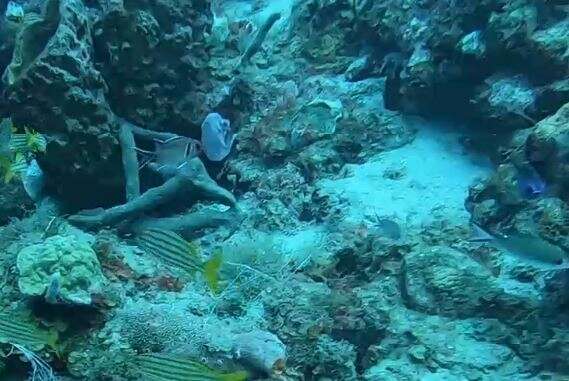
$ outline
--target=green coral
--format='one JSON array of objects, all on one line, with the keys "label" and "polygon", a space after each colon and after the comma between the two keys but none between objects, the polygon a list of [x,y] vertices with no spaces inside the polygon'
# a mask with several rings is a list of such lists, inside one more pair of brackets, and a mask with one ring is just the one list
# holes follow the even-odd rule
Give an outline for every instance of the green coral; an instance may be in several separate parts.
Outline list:
[{"label": "green coral", "polygon": [[87,305],[91,303],[91,294],[100,292],[105,279],[103,275],[96,255],[89,243],[72,236],[55,235],[38,244],[28,246],[20,251],[17,258],[17,267],[19,271],[18,285],[21,293],[31,296],[46,296],[47,301],[55,299],[68,303]]}]

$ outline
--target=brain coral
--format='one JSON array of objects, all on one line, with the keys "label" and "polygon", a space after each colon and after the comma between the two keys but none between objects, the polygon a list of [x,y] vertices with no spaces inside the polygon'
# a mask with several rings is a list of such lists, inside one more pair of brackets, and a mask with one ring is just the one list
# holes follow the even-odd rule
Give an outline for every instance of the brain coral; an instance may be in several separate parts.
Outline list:
[{"label": "brain coral", "polygon": [[[86,305],[91,303],[91,294],[99,292],[105,279],[102,273],[99,262],[95,253],[88,242],[79,239],[73,236],[65,236],[57,235],[46,239],[41,243],[26,247],[18,253],[17,266],[19,273],[18,285],[21,292],[26,295],[33,296],[40,296],[45,295],[57,300],[67,303]],[[47,292],[53,295],[46,295],[46,291]]]}]

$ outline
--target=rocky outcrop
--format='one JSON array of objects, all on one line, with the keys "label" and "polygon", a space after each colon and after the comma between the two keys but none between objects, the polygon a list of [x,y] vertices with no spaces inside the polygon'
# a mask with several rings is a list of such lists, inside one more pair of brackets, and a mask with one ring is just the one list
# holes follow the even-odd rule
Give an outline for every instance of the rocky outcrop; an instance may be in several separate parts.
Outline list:
[{"label": "rocky outcrop", "polygon": [[92,38],[87,8],[80,0],[50,0],[46,5],[43,15],[27,19],[18,36],[12,60],[3,76],[7,100],[15,124],[30,126],[50,138],[46,154],[41,159],[41,166],[51,179],[58,179],[50,184],[54,191],[68,201],[78,200],[85,201],[85,196],[92,197],[91,202],[103,201],[94,190],[106,181],[112,180],[117,171],[118,147],[112,113],[105,100],[106,83],[94,65],[92,53]]},{"label": "rocky outcrop", "polygon": [[548,183],[556,185],[560,187],[559,191],[562,198],[567,198],[569,193],[569,103],[567,103],[555,114],[539,122],[526,139],[523,152],[519,152],[519,155],[524,155],[526,160],[539,170],[540,173]]},{"label": "rocky outcrop", "polygon": [[120,121],[114,113],[152,129],[174,131],[199,138],[199,127],[204,117],[216,106],[223,110],[223,103],[235,96],[236,83],[220,97],[208,76],[206,33],[210,24],[209,2],[200,0],[190,2],[150,1],[135,6],[118,1],[110,2],[99,8],[91,8],[78,0],[51,0],[45,5],[43,13],[26,17],[18,33],[12,59],[3,76],[7,105],[16,124],[29,126],[47,136],[49,141],[46,154],[38,159],[48,179],[47,189],[61,198],[73,209],[113,205],[124,200],[124,181],[120,159],[118,135]]},{"label": "rocky outcrop", "polygon": [[[322,68],[343,71],[351,62],[349,55],[367,55],[367,75],[376,75],[384,69],[389,53],[398,52],[405,59],[397,92],[402,99],[398,107],[405,111],[429,115],[438,114],[467,117],[475,122],[490,123],[501,128],[525,128],[546,115],[551,109],[540,103],[534,105],[536,94],[567,76],[567,10],[550,2],[485,0],[460,4],[444,0],[411,2],[405,0],[356,2],[340,1],[323,3],[308,0],[299,2],[293,15],[295,32],[302,42],[302,55]],[[500,101],[505,92],[497,93],[496,86],[504,87],[515,96],[507,102]],[[500,82],[499,77],[507,77],[506,82]],[[568,100],[566,93],[563,99]]]},{"label": "rocky outcrop", "polygon": [[0,226],[8,224],[12,219],[25,217],[26,213],[34,208],[34,202],[29,196],[20,182],[13,181],[9,183],[0,183]]},{"label": "rocky outcrop", "polygon": [[118,0],[111,2],[104,8],[101,18],[95,22],[93,29],[95,60],[108,85],[108,101],[115,112],[137,124],[199,138],[199,127],[203,119],[216,105],[211,103],[209,93],[213,92],[213,85],[209,76],[207,45],[204,40],[211,25],[209,1],[201,0],[184,1],[176,0],[147,1],[132,3]]},{"label": "rocky outcrop", "polygon": [[[556,114],[542,120],[533,128],[520,131],[513,137],[504,160],[490,177],[472,186],[466,201],[466,207],[473,215],[474,220],[483,225],[491,225],[513,218],[516,214],[529,211],[541,210],[541,204],[557,204],[562,211],[569,197],[569,170],[567,165],[569,154],[569,104],[565,104]],[[538,224],[543,233],[544,226]]]},{"label": "rocky outcrop", "polygon": [[507,320],[521,315],[526,316],[537,307],[537,300],[530,295],[524,297],[508,291],[501,285],[498,279],[493,276],[491,272],[462,252],[446,247],[435,247],[428,250],[420,250],[412,252],[406,256],[403,263],[404,283],[403,293],[404,297],[410,308],[423,312],[445,316],[459,317],[470,317],[477,316]]}]

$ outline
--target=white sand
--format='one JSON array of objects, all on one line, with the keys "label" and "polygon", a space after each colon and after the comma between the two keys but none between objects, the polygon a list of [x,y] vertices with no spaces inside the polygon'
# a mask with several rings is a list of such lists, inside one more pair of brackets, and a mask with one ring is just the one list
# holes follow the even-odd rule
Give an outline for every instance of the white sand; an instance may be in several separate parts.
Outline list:
[{"label": "white sand", "polygon": [[[419,132],[414,142],[399,149],[383,153],[363,165],[350,165],[348,169],[352,176],[342,179],[321,181],[319,185],[328,193],[339,195],[346,200],[349,206],[348,219],[359,222],[367,214],[376,213],[381,216],[396,216],[399,221],[405,222],[407,226],[417,225],[428,222],[434,217],[448,219],[460,223],[468,221],[468,214],[464,208],[464,201],[467,195],[469,185],[478,177],[482,177],[490,171],[490,165],[479,158],[464,152],[458,141],[460,134],[453,132],[443,125],[437,126],[421,121],[416,121]],[[385,172],[396,170],[405,174],[401,179],[391,179],[384,176]]]}]

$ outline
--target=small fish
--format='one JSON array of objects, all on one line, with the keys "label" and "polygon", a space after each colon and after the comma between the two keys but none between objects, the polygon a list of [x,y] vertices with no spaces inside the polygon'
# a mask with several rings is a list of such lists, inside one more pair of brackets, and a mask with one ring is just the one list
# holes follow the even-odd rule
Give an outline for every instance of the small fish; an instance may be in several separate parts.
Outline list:
[{"label": "small fish", "polygon": [[199,155],[201,148],[201,143],[194,139],[182,136],[174,136],[165,140],[154,139],[154,151],[149,151],[136,148],[136,151],[140,153],[142,157],[139,169],[141,169],[148,165],[149,168],[167,177],[175,175],[193,158]]},{"label": "small fish", "polygon": [[16,177],[20,176],[27,170],[28,166],[27,160],[24,155],[20,153],[16,153],[12,160],[2,164],[2,166],[4,169],[4,182],[8,183]]},{"label": "small fish", "polygon": [[50,276],[50,280],[49,284],[46,289],[44,296],[45,301],[50,304],[57,304],[59,301],[59,297],[61,289],[61,276],[58,271]]},{"label": "small fish", "polygon": [[541,238],[524,234],[492,234],[474,224],[474,234],[473,238],[469,239],[469,242],[488,242],[503,250],[509,254],[530,262],[543,265],[554,265],[558,266],[566,263],[569,256],[563,249]]},{"label": "small fish", "polygon": [[196,157],[201,143],[193,139],[181,136],[177,136],[164,141],[155,141],[155,162],[159,171],[165,167],[173,167],[178,169],[187,164],[189,158]]},{"label": "small fish", "polygon": [[209,113],[203,122],[201,128],[202,133],[201,140],[203,150],[207,158],[212,161],[221,161],[227,157],[230,152],[235,139],[235,135],[231,129],[230,122],[229,120],[225,119],[218,113]]},{"label": "small fish", "polygon": [[59,230],[60,228],[63,224],[65,220],[61,217],[57,216],[53,216],[50,220],[43,232],[42,239],[45,239],[55,235],[59,234]]},{"label": "small fish", "polygon": [[388,218],[382,217],[378,217],[374,224],[381,233],[384,236],[392,240],[396,241],[400,239],[402,235],[401,229],[398,223]]},{"label": "small fish", "polygon": [[30,130],[26,128],[24,133],[13,133],[10,140],[9,147],[12,152],[21,153],[26,153],[45,152],[47,146],[47,142],[44,136],[34,131]]},{"label": "small fish", "polygon": [[150,229],[143,232],[137,239],[139,246],[146,251],[160,259],[167,264],[184,270],[188,274],[192,275],[196,272],[201,272],[211,290],[216,294],[218,290],[219,272],[222,262],[221,250],[216,251],[208,262],[203,262],[200,258],[197,246],[189,242],[174,232],[160,229]]},{"label": "small fish", "polygon": [[14,313],[0,312],[0,342],[4,343],[17,344],[35,349],[40,349],[47,345],[54,349],[58,349],[56,343],[58,338],[57,331],[47,330],[41,328],[24,316],[19,314]]},{"label": "small fish", "polygon": [[531,175],[522,175],[518,176],[517,181],[518,188],[523,197],[531,199],[539,197],[544,195],[547,191],[547,185],[545,181],[537,174]]},{"label": "small fish", "polygon": [[240,371],[232,373],[224,373],[211,369],[199,362],[178,356],[172,355],[149,354],[147,355],[137,355],[134,362],[139,373],[145,381],[244,381],[248,379],[248,373],[244,371]]}]

